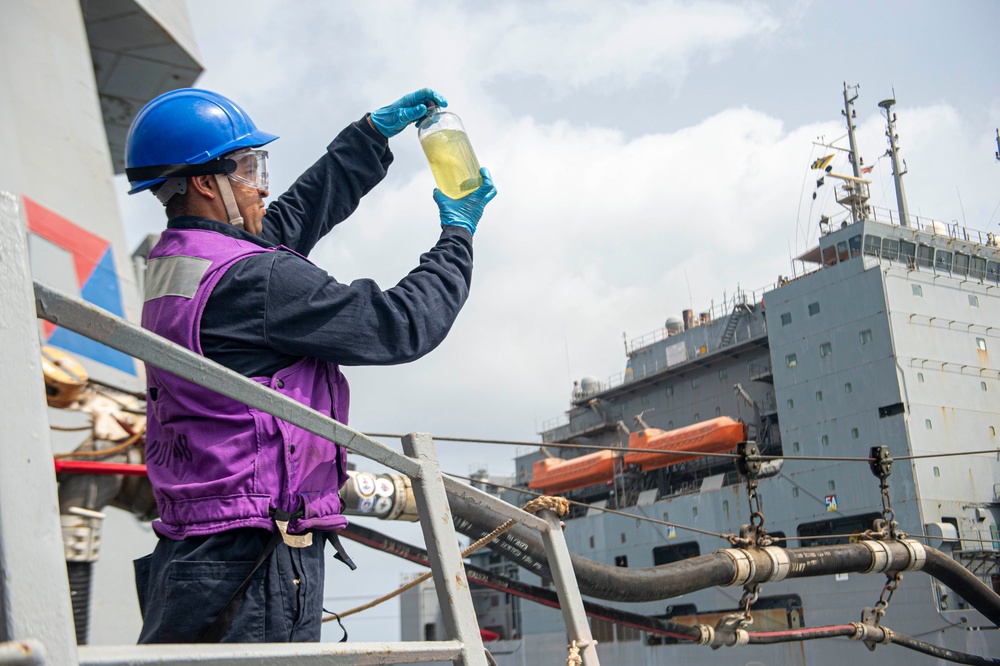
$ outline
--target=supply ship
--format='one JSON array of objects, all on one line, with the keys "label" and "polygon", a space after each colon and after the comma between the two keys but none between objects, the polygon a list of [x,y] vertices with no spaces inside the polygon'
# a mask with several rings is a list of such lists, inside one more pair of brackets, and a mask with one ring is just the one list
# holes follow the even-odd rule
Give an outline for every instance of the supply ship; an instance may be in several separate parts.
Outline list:
[{"label": "supply ship", "polygon": [[[836,173],[831,155],[812,164],[822,178],[835,184],[842,215],[822,218],[819,242],[796,259],[795,275],[757,292],[739,290],[713,309],[667,316],[664,327],[626,343],[625,371],[605,382],[588,376],[575,383],[566,416],[544,425],[538,450],[517,458],[514,478],[481,479],[513,504],[522,504],[534,493],[560,494],[575,502],[564,531],[571,551],[620,572],[620,578],[729,547],[726,538],[757,522],[775,544],[804,547],[858,542],[873,526],[895,521],[899,530],[942,550],[994,590],[1000,592],[1000,465],[998,451],[1000,369],[992,360],[1000,346],[1000,244],[994,235],[911,215],[907,210],[892,99],[882,101],[899,210],[878,209],[869,204],[869,180],[857,149],[854,124],[857,87],[844,85],[844,113],[848,125],[845,173]],[[868,656],[846,641],[811,641],[745,648],[741,655],[724,656],[618,622],[591,618],[601,657],[618,664],[727,663],[835,664]],[[762,585],[751,609],[755,630],[789,630],[855,621],[884,595],[882,577],[842,574]],[[885,610],[893,626],[941,646],[980,655],[1000,655],[1000,632],[955,591],[927,576],[905,575]],[[480,625],[497,635],[492,651],[499,664],[552,663],[565,651],[559,611],[484,587],[477,597]],[[711,623],[741,608],[739,588],[714,587],[673,599],[612,604],[631,612],[686,624]],[[434,623],[434,605],[413,591],[402,620],[404,640],[426,635]],[[543,588],[547,580],[495,553],[472,556],[475,566]],[[764,462],[752,497],[732,455],[747,438],[757,444]],[[884,447],[895,461],[885,494],[869,462],[873,447]],[[879,656],[893,664],[912,657],[898,652]]]},{"label": "supply ship", "polygon": [[[146,0],[43,0],[10,4],[0,43],[12,63],[2,84],[8,99],[35,102],[5,106],[1,131],[12,150],[0,171],[0,270],[4,276],[3,359],[8,370],[29,367],[17,350],[35,334],[32,316],[15,317],[14,251],[22,240],[35,282],[46,398],[26,390],[28,370],[2,386],[7,439],[0,451],[0,663],[307,663],[398,663],[439,653],[458,663],[487,663],[466,649],[472,624],[498,664],[564,663],[568,635],[584,624],[555,608],[569,591],[586,595],[592,639],[587,664],[748,663],[833,664],[845,659],[933,662],[897,647],[879,647],[876,658],[842,637],[707,649],[691,636],[712,626],[738,640],[744,627],[782,637],[885,615],[885,624],[937,647],[939,659],[973,655],[981,663],[1000,653],[996,591],[1000,586],[1000,474],[996,437],[1000,372],[989,359],[1000,339],[1000,248],[992,235],[908,214],[889,99],[885,103],[899,211],[872,207],[852,128],[854,88],[844,88],[850,143],[845,173],[818,164],[847,212],[823,219],[819,243],[799,257],[791,277],[758,292],[739,290],[708,310],[667,316],[663,328],[627,343],[625,371],[605,382],[588,376],[576,383],[566,417],[544,427],[538,449],[518,458],[513,478],[479,475],[472,483],[518,507],[539,494],[570,499],[565,532],[579,591],[551,571],[531,538],[513,530],[467,559],[474,611],[461,618],[441,607],[442,592],[424,583],[401,596],[402,643],[293,646],[168,646],[143,650],[133,646],[137,616],[127,563],[148,551],[147,540],[126,537],[157,514],[142,468],[144,412],[141,356],[96,340],[123,324],[104,321],[87,337],[47,311],[59,302],[40,283],[130,322],[139,319],[146,243],[133,252],[127,245],[114,194],[127,127],[135,113],[158,93],[195,83],[202,69],[185,7]],[[918,540],[968,576],[933,577],[917,571],[897,580],[838,564],[848,544],[889,544],[922,562]],[[361,472],[345,491],[352,515],[416,520],[409,480]],[[721,549],[778,558],[768,580],[753,590],[703,576],[702,565]],[[474,538],[492,530],[509,511],[480,501],[448,484],[454,529]],[[361,516],[345,536],[421,562],[430,559],[378,532]],[[42,430],[58,477],[33,455]],[[793,563],[830,569],[831,574],[797,578]],[[91,612],[106,634],[87,647]],[[73,178],[52,178],[52,164],[72,164]],[[457,609],[462,585],[447,589]]]}]

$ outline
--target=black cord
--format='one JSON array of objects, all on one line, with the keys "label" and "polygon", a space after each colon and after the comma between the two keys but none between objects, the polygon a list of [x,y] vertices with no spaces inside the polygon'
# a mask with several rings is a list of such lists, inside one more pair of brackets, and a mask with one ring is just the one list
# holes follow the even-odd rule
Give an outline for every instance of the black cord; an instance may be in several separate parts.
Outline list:
[{"label": "black cord", "polygon": [[342,643],[347,642],[348,638],[348,633],[341,620],[338,614],[323,607],[322,611],[334,617],[343,632],[343,636],[338,642]]}]

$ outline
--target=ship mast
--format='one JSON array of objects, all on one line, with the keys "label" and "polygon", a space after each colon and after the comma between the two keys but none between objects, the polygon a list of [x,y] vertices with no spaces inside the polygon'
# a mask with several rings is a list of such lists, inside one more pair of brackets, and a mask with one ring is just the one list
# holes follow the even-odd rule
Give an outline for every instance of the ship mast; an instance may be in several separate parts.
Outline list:
[{"label": "ship mast", "polygon": [[844,82],[844,99],[845,107],[843,113],[847,122],[850,150],[848,158],[851,164],[855,181],[847,181],[845,188],[850,191],[853,196],[848,197],[853,224],[866,219],[866,209],[865,202],[868,196],[863,191],[864,184],[861,180],[860,159],[857,147],[856,128],[854,121],[856,117],[856,112],[853,107],[853,103],[858,97],[859,85],[850,86]]},{"label": "ship mast", "polygon": [[884,109],[887,121],[887,135],[889,142],[889,148],[888,153],[891,157],[897,202],[901,226],[905,227],[909,226],[908,222],[909,217],[902,177],[906,173],[905,168],[901,168],[898,145],[898,136],[895,128],[896,114],[892,112],[892,108],[896,103],[896,99],[890,98],[879,103],[878,106]]}]

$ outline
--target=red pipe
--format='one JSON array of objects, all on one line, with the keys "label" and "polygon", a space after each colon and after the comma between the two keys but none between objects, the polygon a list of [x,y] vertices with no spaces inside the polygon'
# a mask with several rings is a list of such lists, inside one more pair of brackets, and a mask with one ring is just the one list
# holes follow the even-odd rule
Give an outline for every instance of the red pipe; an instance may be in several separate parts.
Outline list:
[{"label": "red pipe", "polygon": [[145,464],[135,464],[71,460],[55,459],[55,471],[59,473],[105,475],[147,476],[147,469]]}]

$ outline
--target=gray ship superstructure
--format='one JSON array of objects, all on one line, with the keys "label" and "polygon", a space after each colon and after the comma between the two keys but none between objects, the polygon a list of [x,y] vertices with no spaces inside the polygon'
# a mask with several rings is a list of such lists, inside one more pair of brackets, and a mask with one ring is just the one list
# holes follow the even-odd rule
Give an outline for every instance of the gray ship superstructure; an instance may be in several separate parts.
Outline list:
[{"label": "gray ship superstructure", "polygon": [[[1000,424],[1000,370],[989,357],[1000,353],[1000,245],[992,235],[909,216],[905,208],[891,100],[882,103],[889,123],[890,148],[900,202],[898,212],[872,209],[854,138],[851,88],[844,86],[853,174],[825,174],[839,181],[837,199],[849,213],[840,224],[824,218],[819,243],[798,258],[802,272],[758,293],[738,292],[708,312],[669,317],[664,328],[628,343],[625,372],[605,383],[589,377],[576,383],[566,417],[544,427],[541,449],[518,458],[513,486],[527,490],[553,456],[573,461],[593,458],[595,449],[559,449],[554,443],[623,449],[610,475],[596,483],[583,482],[561,494],[577,503],[565,525],[571,551],[609,566],[651,567],[730,547],[724,538],[752,522],[746,484],[731,458],[705,456],[648,470],[626,464],[630,438],[646,428],[671,431],[726,417],[746,423],[749,436],[768,457],[757,490],[766,533],[787,547],[848,543],[886,518],[957,560],[995,590],[1000,590],[1000,476],[996,432]],[[592,620],[602,660],[619,664],[728,663],[840,664],[845,658],[892,663],[933,663],[934,659],[896,648],[882,648],[876,656],[843,639],[749,646],[721,653],[667,639],[620,624]],[[956,592],[922,573],[910,573],[900,582],[887,607],[885,625],[934,644],[979,655],[1000,655],[1000,632]],[[764,584],[753,610],[755,632],[856,622],[883,594],[884,575],[842,574]],[[499,664],[556,663],[565,657],[565,636],[558,611],[485,589],[478,593],[481,626],[501,635],[493,650]],[[630,611],[686,623],[714,624],[721,615],[737,611],[741,588],[712,588],[663,602],[615,604]],[[473,556],[473,564],[544,587],[547,582],[492,554]],[[875,446],[885,446],[894,461],[884,496],[868,461]],[[415,639],[434,622],[433,613],[417,613],[403,620],[404,639]],[[521,504],[528,495],[506,491],[507,500]]]}]

